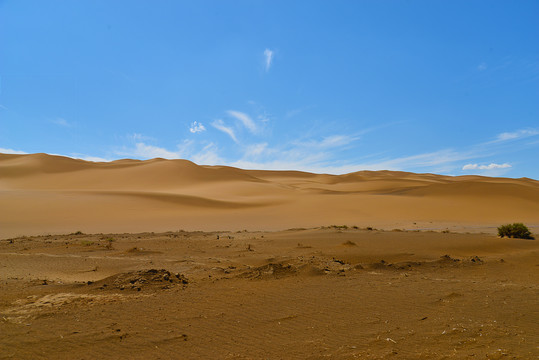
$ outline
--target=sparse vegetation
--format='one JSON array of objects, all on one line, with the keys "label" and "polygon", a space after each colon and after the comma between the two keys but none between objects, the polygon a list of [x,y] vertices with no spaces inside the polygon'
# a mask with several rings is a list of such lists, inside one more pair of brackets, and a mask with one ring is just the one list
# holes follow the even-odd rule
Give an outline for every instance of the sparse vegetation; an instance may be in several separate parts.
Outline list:
[{"label": "sparse vegetation", "polygon": [[112,243],[115,241],[114,238],[110,237],[106,239],[107,242],[105,246],[106,249],[109,250],[113,249]]},{"label": "sparse vegetation", "polygon": [[502,225],[497,228],[499,237],[504,237],[524,239],[534,239],[529,229],[522,223],[515,223],[511,224]]},{"label": "sparse vegetation", "polygon": [[[330,229],[344,230],[348,229],[348,227],[347,225],[331,225],[326,227],[328,229]],[[323,226],[322,228],[324,228]]]}]

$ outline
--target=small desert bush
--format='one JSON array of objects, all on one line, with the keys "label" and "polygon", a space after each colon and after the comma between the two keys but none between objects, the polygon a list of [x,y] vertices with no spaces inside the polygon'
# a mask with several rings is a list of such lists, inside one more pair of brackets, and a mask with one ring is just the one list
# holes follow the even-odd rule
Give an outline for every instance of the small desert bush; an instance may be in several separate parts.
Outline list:
[{"label": "small desert bush", "polygon": [[109,250],[113,249],[112,243],[116,240],[115,239],[111,237],[110,237],[106,239],[106,243],[105,248]]},{"label": "small desert bush", "polygon": [[348,229],[348,226],[346,225],[332,225],[330,226],[329,227],[329,228],[338,229]]},{"label": "small desert bush", "polygon": [[506,236],[510,238],[529,239],[534,239],[534,238],[528,228],[522,223],[515,223],[503,225],[497,228],[499,237],[504,237]]}]

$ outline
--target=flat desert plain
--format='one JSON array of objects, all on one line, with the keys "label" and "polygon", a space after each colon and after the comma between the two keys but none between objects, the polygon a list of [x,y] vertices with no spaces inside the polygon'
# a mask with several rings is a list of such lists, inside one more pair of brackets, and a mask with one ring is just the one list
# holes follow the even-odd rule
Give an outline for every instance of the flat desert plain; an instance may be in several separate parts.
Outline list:
[{"label": "flat desert plain", "polygon": [[340,176],[288,171],[253,171],[220,166],[199,166],[184,160],[121,160],[108,163],[95,163],[42,154],[25,155],[0,155],[0,359],[480,359],[537,359],[539,355],[539,240],[497,238],[496,227],[504,223],[523,222],[536,234],[539,229],[539,182],[535,180],[365,171]]}]

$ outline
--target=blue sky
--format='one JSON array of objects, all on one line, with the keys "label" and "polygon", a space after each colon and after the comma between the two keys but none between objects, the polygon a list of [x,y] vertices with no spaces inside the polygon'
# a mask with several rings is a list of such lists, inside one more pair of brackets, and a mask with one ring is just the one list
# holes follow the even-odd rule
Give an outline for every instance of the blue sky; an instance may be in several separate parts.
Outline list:
[{"label": "blue sky", "polygon": [[43,152],[97,161],[124,158],[185,158],[200,164],[218,164],[261,169],[293,169],[329,173],[384,169],[457,175],[470,174],[539,178],[539,1],[398,1],[135,1],[44,1],[0,0],[0,152],[30,153]]}]

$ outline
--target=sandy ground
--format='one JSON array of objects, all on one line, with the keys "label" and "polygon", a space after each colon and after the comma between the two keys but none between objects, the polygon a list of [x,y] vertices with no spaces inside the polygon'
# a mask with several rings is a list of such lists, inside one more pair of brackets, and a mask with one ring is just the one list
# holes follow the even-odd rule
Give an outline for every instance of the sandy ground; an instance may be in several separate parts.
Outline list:
[{"label": "sandy ground", "polygon": [[539,240],[498,239],[495,227],[505,222],[525,222],[537,236],[539,232],[539,182],[529,179],[488,178],[475,176],[454,177],[396,172],[362,172],[338,176],[292,172],[250,171],[225,167],[200,166],[181,160],[118,161],[110,163],[94,163],[42,154],[26,155],[0,155],[0,359],[436,359],[539,359]]},{"label": "sandy ground", "polygon": [[493,235],[331,228],[270,232],[180,232],[125,234],[70,235],[14,238],[0,241],[0,358],[7,359],[329,359],[381,358],[402,359],[533,359],[539,357],[539,242],[531,240],[501,239]]}]

